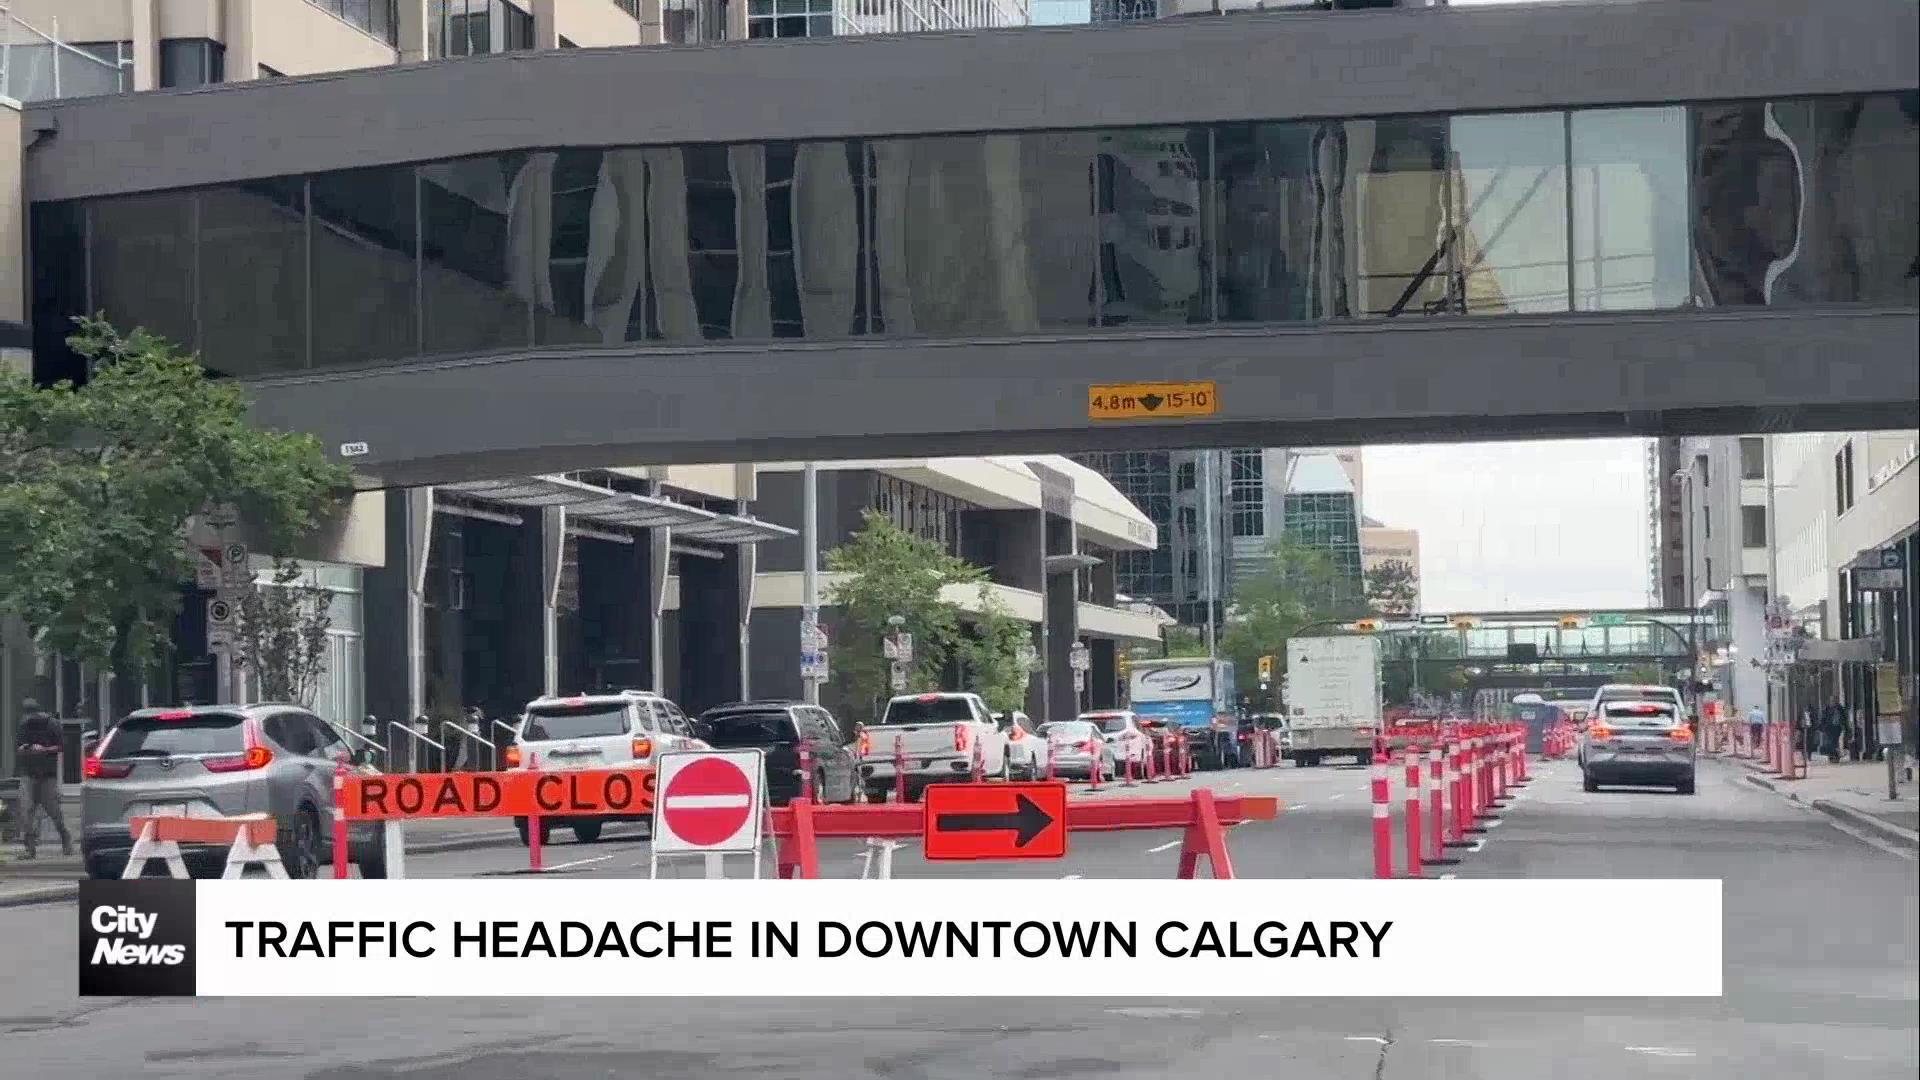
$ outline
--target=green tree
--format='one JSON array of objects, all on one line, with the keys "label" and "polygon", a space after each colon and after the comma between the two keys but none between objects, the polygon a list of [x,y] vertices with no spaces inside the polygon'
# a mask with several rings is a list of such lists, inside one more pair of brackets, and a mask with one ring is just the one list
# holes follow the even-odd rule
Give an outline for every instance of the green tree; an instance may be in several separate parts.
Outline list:
[{"label": "green tree", "polygon": [[824,600],[840,609],[840,625],[831,645],[833,679],[841,685],[858,721],[874,718],[890,694],[890,663],[882,657],[883,640],[890,630],[889,619],[896,616],[904,620],[901,628],[914,638],[914,661],[908,673],[908,691],[937,690],[948,661],[953,658],[960,627],[960,610],[942,598],[947,585],[983,583],[986,573],[945,552],[938,544],[902,530],[881,513],[867,511],[862,528],[845,543],[826,554],[826,569],[841,577],[829,587]]},{"label": "green tree", "polygon": [[1411,564],[1403,560],[1387,560],[1377,565],[1365,578],[1366,599],[1372,611],[1380,616],[1401,617],[1413,614],[1418,602],[1418,577]]},{"label": "green tree", "polygon": [[1295,633],[1312,623],[1350,618],[1358,614],[1351,605],[1338,602],[1340,573],[1325,553],[1284,536],[1271,546],[1265,562],[1254,575],[1236,585],[1232,609],[1221,645],[1223,653],[1235,664],[1236,684],[1242,694],[1258,698],[1258,657],[1271,654],[1275,659],[1273,691],[1277,691],[1286,666],[1286,643]]},{"label": "green tree", "polygon": [[85,383],[37,387],[22,373],[0,373],[0,532],[0,607],[25,619],[43,648],[125,675],[137,673],[161,654],[192,570],[187,540],[193,522],[231,518],[246,525],[279,552],[309,532],[347,483],[347,471],[327,462],[317,441],[308,435],[262,430],[251,423],[243,390],[232,382],[209,379],[193,358],[141,329],[123,336],[101,319],[82,319],[68,344],[88,362],[91,375]]},{"label": "green tree", "polygon": [[1202,628],[1183,625],[1171,625],[1164,628],[1163,635],[1166,657],[1173,658],[1203,657],[1208,655]]},{"label": "green tree", "polygon": [[971,632],[962,638],[960,650],[965,663],[968,685],[995,711],[1013,711],[1024,707],[1032,672],[1027,663],[1029,653],[1034,647],[1032,631],[1025,621],[1013,616],[996,594],[983,583],[979,591],[979,609],[970,616]]},{"label": "green tree", "polygon": [[328,659],[331,591],[310,580],[299,561],[278,556],[274,559],[271,585],[256,587],[240,595],[237,605],[238,624],[233,660],[254,674],[260,699],[311,706]]}]

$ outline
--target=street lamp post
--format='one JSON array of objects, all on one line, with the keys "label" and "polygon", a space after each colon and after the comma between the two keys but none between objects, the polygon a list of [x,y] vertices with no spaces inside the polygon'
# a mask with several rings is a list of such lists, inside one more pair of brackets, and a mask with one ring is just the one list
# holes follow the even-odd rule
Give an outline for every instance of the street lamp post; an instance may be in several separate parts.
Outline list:
[{"label": "street lamp post", "polygon": [[1686,603],[1689,615],[1688,634],[1688,696],[1693,702],[1694,712],[1698,713],[1699,654],[1698,631],[1698,595],[1693,575],[1694,555],[1692,532],[1692,473],[1683,469],[1672,473],[1672,481],[1683,493],[1682,515],[1683,555],[1683,587],[1686,591]]}]

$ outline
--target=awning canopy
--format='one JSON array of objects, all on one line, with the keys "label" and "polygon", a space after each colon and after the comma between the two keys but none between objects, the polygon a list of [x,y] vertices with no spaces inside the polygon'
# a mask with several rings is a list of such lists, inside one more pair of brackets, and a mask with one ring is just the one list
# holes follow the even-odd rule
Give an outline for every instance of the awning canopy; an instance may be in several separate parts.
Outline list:
[{"label": "awning canopy", "polygon": [[558,476],[531,476],[499,480],[477,481],[445,485],[446,491],[485,501],[528,508],[562,507],[570,519],[610,526],[633,528],[668,527],[678,537],[718,544],[739,545],[797,535],[793,529],[742,516],[722,514],[659,497],[634,494]]}]

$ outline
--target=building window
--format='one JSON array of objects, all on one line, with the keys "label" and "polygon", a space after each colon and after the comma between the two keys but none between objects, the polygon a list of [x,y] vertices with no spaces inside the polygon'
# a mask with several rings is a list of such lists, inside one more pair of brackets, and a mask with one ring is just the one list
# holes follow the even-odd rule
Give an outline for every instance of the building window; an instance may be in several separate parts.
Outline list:
[{"label": "building window", "polygon": [[325,11],[391,46],[397,46],[398,0],[307,0],[308,3]]},{"label": "building window", "polygon": [[662,0],[663,41],[670,44],[694,44],[724,40],[726,35],[726,16],[728,0]]},{"label": "building window", "polygon": [[220,83],[224,78],[224,44],[207,39],[184,38],[162,40],[160,44],[160,70],[159,85],[163,88],[193,87]]},{"label": "building window", "polygon": [[616,6],[629,15],[637,20],[640,16],[639,11],[639,0],[613,0]]},{"label": "building window", "polygon": [[1229,456],[1229,479],[1228,502],[1233,537],[1258,537],[1266,534],[1264,516],[1265,507],[1264,456],[1260,449],[1232,450]]},{"label": "building window", "polygon": [[[112,69],[96,74],[88,62],[75,57],[72,64],[63,64],[62,73],[63,78],[62,97],[84,96],[88,93],[131,91],[133,84],[133,53],[131,41],[78,42],[70,46],[76,51],[96,58]],[[97,90],[82,91],[79,86],[96,82],[102,83]],[[60,55],[59,60],[65,62],[67,58]]]},{"label": "building window", "polygon": [[428,24],[429,54],[431,58],[468,56],[533,49],[534,21],[530,12],[506,0],[428,0]]},{"label": "building window", "polygon": [[1767,515],[1765,507],[1755,506],[1742,506],[1741,511],[1743,548],[1764,548],[1767,543]]},{"label": "building window", "polygon": [[1850,439],[1835,456],[1836,505],[1838,514],[1843,515],[1854,505],[1854,446]]},{"label": "building window", "polygon": [[833,36],[833,0],[749,0],[747,28],[749,39],[774,38],[823,37]]},{"label": "building window", "polygon": [[1742,480],[1761,480],[1766,478],[1765,441],[1762,437],[1741,437],[1738,442]]}]

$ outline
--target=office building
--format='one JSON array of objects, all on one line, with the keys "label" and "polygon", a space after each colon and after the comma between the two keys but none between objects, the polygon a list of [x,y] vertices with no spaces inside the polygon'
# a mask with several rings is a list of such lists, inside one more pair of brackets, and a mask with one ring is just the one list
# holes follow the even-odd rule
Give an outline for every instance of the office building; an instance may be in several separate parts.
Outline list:
[{"label": "office building", "polygon": [[1327,558],[1334,574],[1331,594],[1322,599],[1337,608],[1357,604],[1363,596],[1360,512],[1352,481],[1335,455],[1323,452],[1311,452],[1295,455],[1289,464],[1284,497],[1284,533],[1289,539]]}]

